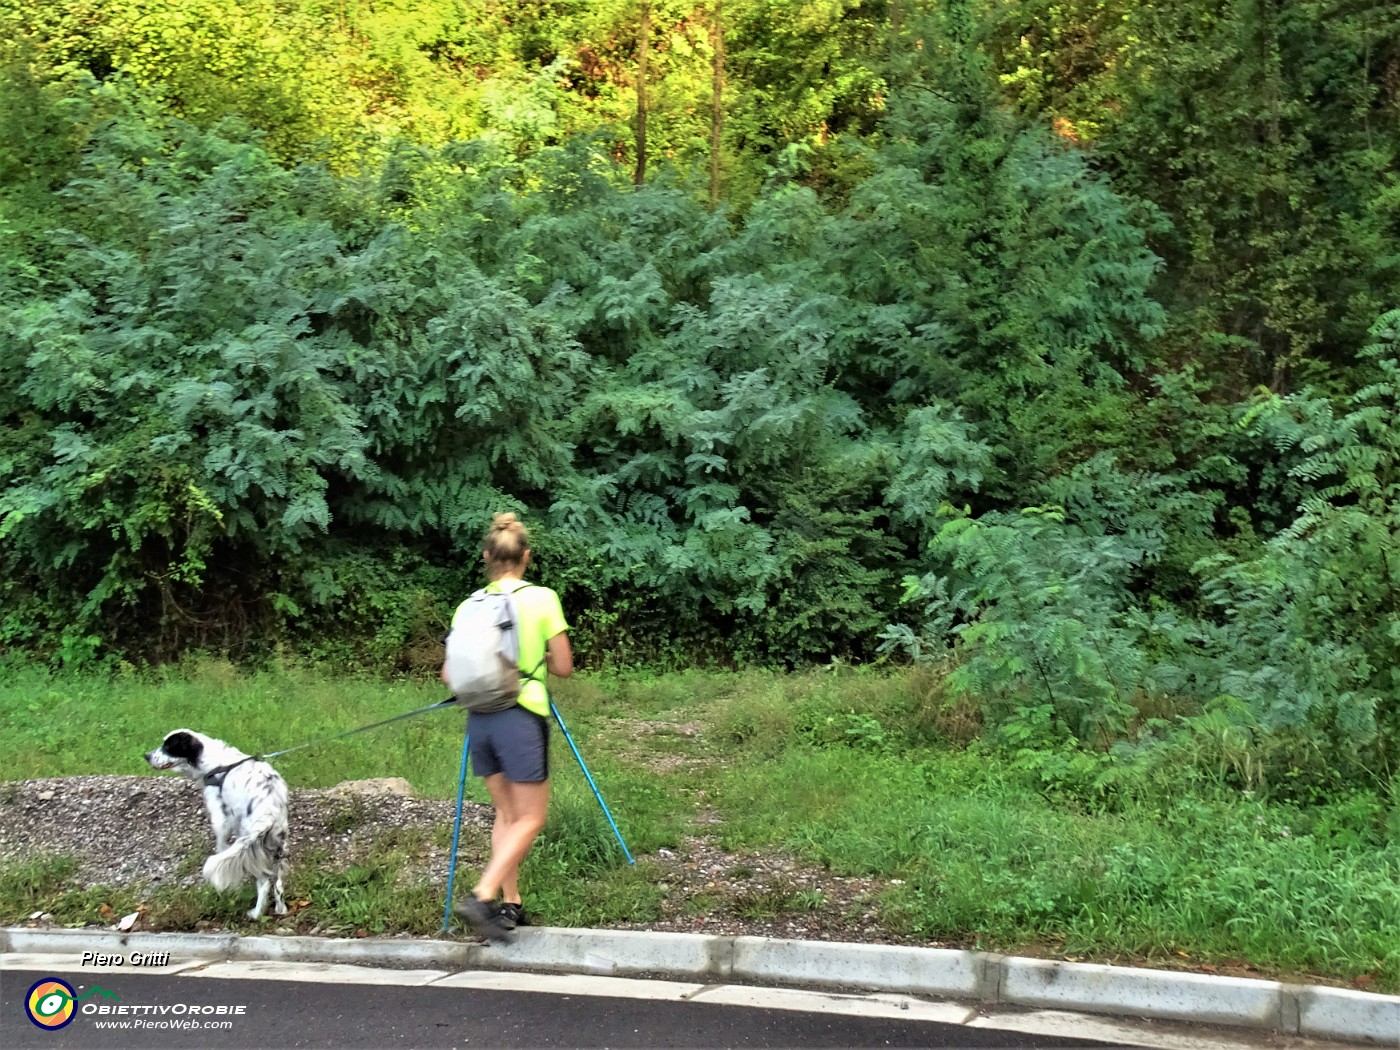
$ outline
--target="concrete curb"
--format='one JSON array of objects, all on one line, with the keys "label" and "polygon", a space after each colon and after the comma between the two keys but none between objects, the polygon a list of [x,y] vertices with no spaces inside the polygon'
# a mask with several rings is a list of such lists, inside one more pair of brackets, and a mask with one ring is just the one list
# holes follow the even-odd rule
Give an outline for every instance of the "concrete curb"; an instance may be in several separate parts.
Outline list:
[{"label": "concrete curb", "polygon": [[1224,1025],[1325,1039],[1400,1047],[1400,998],[1343,989],[1189,973],[1021,958],[958,950],[641,931],[523,928],[509,946],[491,946],[455,940],[370,938],[350,940],[292,936],[241,936],[234,934],[124,933],[102,930],[39,930],[0,927],[0,952],[54,954],[156,952],[218,960],[335,963],[447,970],[488,969],[700,977],[704,983],[735,977],[789,985],[839,987],[1074,1011]]},{"label": "concrete curb", "polygon": [[995,1001],[997,988],[980,964],[979,953],[942,949],[776,939],[742,936],[734,938],[733,975],[777,983],[800,983],[827,987],[853,985],[875,990]]},{"label": "concrete curb", "polygon": [[1285,1013],[1285,987],[1278,982],[1198,974],[1010,957],[1004,961],[1000,1000],[1020,1005],[1198,1021],[1297,1033],[1297,1010]]}]

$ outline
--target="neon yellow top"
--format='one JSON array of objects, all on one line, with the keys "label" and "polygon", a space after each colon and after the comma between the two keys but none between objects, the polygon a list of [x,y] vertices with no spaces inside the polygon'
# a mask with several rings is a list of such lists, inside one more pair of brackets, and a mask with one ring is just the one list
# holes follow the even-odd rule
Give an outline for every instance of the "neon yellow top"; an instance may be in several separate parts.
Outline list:
[{"label": "neon yellow top", "polygon": [[522,678],[522,688],[518,701],[522,707],[543,717],[549,717],[549,701],[545,681],[547,672],[544,662],[547,641],[568,629],[558,596],[552,589],[511,579],[490,582],[485,589],[491,593],[511,593],[516,616],[519,642],[519,662]]}]

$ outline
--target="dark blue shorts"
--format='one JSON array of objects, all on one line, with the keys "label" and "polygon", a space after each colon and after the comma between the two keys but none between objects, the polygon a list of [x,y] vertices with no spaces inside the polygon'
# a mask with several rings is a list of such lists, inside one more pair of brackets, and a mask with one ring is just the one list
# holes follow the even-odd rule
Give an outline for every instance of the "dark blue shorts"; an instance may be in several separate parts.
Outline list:
[{"label": "dark blue shorts", "polygon": [[483,777],[503,773],[507,781],[519,783],[537,783],[548,779],[548,749],[550,729],[548,720],[518,705],[499,712],[470,712],[468,722],[471,766],[475,775]]}]

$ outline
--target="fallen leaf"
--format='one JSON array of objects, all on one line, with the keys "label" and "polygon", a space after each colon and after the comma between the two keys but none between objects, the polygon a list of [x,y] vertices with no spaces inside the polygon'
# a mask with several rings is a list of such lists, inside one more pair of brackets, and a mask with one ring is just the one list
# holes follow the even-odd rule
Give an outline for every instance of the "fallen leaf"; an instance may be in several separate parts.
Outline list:
[{"label": "fallen leaf", "polygon": [[134,912],[122,917],[118,925],[119,930],[123,932],[129,931],[135,924],[140,916],[140,912]]},{"label": "fallen leaf", "polygon": [[109,904],[103,903],[99,909],[99,913],[103,918],[110,916],[113,910]]}]

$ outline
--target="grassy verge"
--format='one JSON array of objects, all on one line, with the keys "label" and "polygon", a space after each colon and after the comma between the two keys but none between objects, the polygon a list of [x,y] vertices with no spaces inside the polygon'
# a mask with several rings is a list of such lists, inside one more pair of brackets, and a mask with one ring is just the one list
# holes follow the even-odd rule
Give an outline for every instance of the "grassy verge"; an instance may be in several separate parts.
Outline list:
[{"label": "grassy verge", "polygon": [[884,899],[883,920],[894,931],[1012,951],[1030,948],[1077,956],[1247,964],[1283,974],[1359,979],[1363,986],[1400,988],[1400,841],[1395,800],[1362,790],[1309,806],[1267,800],[1233,789],[1220,769],[1178,756],[1171,762],[1113,763],[1108,757],[947,745],[948,723],[959,715],[937,707],[936,689],[915,679],[854,678],[843,683],[775,682],[745,708],[728,707],[719,723],[733,744],[733,757],[718,779],[728,846],[786,845],[840,872],[893,877]]},{"label": "grassy verge", "polygon": [[[971,739],[975,717],[941,705],[936,682],[909,674],[693,674],[576,679],[562,685],[556,697],[638,856],[676,844],[703,811],[722,817],[714,832],[727,848],[783,847],[841,874],[887,879],[879,916],[886,929],[904,936],[1011,951],[1210,966],[1244,963],[1271,973],[1359,981],[1378,990],[1400,990],[1400,850],[1394,799],[1362,790],[1306,806],[1241,793],[1208,764],[1129,765],[1053,751],[998,752]],[[139,756],[170,728],[187,725],[255,749],[284,747],[433,701],[435,686],[334,678],[294,670],[245,676],[224,665],[200,662],[154,676],[98,681],[22,672],[0,682],[0,709],[10,726],[0,743],[0,765],[10,777],[147,772]],[[651,864],[625,867],[568,751],[556,740],[556,796],[549,827],[523,873],[537,915],[559,925],[655,919],[663,894]],[[395,877],[423,843],[387,832],[364,862],[344,871],[313,863],[293,874],[292,899],[309,900],[297,927],[342,932],[432,932],[441,914],[441,893]],[[295,787],[329,786],[349,777],[406,776],[422,794],[452,797],[460,755],[460,716],[438,714],[287,757],[278,764]],[[0,872],[0,918],[10,921],[42,908],[69,922],[94,921],[138,904],[133,890],[75,888],[63,858],[34,858]],[[245,906],[203,888],[160,891],[145,902],[153,922],[170,928],[239,923]],[[758,916],[817,907],[813,890],[749,889],[736,869],[728,906],[736,914]],[[720,902],[698,894],[686,907],[702,915]]]}]

